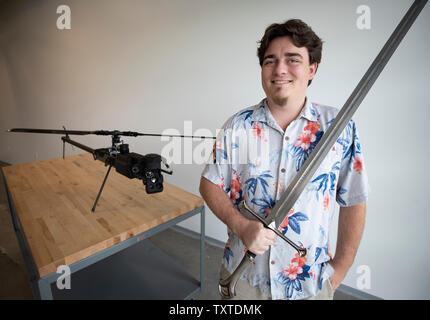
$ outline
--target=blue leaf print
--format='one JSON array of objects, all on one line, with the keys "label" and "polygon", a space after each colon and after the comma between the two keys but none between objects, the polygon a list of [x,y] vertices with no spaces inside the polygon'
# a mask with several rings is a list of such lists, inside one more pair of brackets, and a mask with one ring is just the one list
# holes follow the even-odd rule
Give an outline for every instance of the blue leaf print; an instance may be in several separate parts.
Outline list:
[{"label": "blue leaf print", "polygon": [[344,155],[349,146],[351,142],[350,143],[350,139],[344,138],[340,138],[337,140],[337,144],[338,142],[343,148],[343,152],[342,152]]},{"label": "blue leaf print", "polygon": [[334,163],[332,167],[331,171],[340,170],[340,161],[338,161]]},{"label": "blue leaf print", "polygon": [[249,197],[249,192],[250,192],[254,195],[255,195],[257,184],[258,182],[256,178],[251,178],[245,181],[245,185],[247,186],[248,194]]},{"label": "blue leaf print", "polygon": [[323,279],[322,277],[319,282],[319,289],[321,290],[322,289]]},{"label": "blue leaf print", "polygon": [[292,230],[298,234],[300,234],[301,231],[299,223],[301,221],[308,221],[308,217],[302,213],[301,212],[297,212],[289,217],[289,225],[292,229]]},{"label": "blue leaf print", "polygon": [[321,174],[313,180],[310,182],[318,184],[316,188],[317,194],[316,192],[316,197],[318,201],[319,199],[319,192],[321,191],[323,195],[324,195],[327,190],[328,183],[330,180],[330,186],[329,190],[331,195],[334,192],[336,184],[335,185],[336,178],[336,174],[332,171],[339,170],[340,170],[339,166],[340,162],[338,160],[332,167],[331,171],[329,173],[325,173]]},{"label": "blue leaf print", "polygon": [[242,112],[241,112],[238,116],[236,121],[239,122],[238,121],[242,122],[243,126],[243,128],[246,128],[246,122],[249,121],[254,111],[255,110],[246,110]]},{"label": "blue leaf print", "polygon": [[260,208],[258,213],[261,214],[265,214],[267,208],[272,208],[275,204],[275,203],[271,197],[270,195],[266,194],[266,198],[254,198],[250,201],[254,204]]},{"label": "blue leaf print", "polygon": [[330,179],[331,183],[330,187],[330,191],[334,191],[335,189],[335,184],[336,176],[334,172],[330,172]]},{"label": "blue leaf print", "polygon": [[341,188],[339,188],[338,193],[340,195],[341,195],[347,192],[347,189]]},{"label": "blue leaf print", "polygon": [[324,251],[326,254],[327,256],[328,254],[328,248],[326,247],[317,247],[315,253],[315,261],[317,261],[317,260],[320,255],[322,251],[323,249]]},{"label": "blue leaf print", "polygon": [[288,230],[288,227],[291,227],[292,230],[298,234],[300,234],[301,231],[299,222],[305,221],[309,220],[307,216],[304,214],[300,212],[296,212],[290,216],[287,216],[287,217],[281,225],[280,228],[281,228],[281,232],[285,235]]},{"label": "blue leaf print", "polygon": [[318,177],[311,181],[311,183],[314,183],[320,181],[320,183],[318,187],[317,186],[317,191],[320,191],[322,188],[323,193],[325,192],[327,188],[328,174],[325,173],[318,176]]},{"label": "blue leaf print", "polygon": [[313,106],[311,108],[310,106],[310,111],[313,116],[316,116],[316,112]]},{"label": "blue leaf print", "polygon": [[343,160],[346,159],[350,158],[352,158],[350,157],[355,158],[355,149],[353,143],[347,150],[346,154],[344,155]]},{"label": "blue leaf print", "polygon": [[249,179],[245,181],[245,185],[247,186],[248,192],[248,197],[250,192],[254,195],[255,195],[258,184],[259,183],[261,184],[263,195],[267,194],[267,188],[269,185],[267,181],[266,182],[266,178],[273,178],[273,177],[270,173],[269,174],[270,170],[266,170],[261,174],[256,177],[249,178]]},{"label": "blue leaf print", "polygon": [[222,161],[222,159],[227,160],[228,156],[226,151],[224,149],[218,148],[215,151],[214,164],[219,163],[219,164],[224,163],[226,163]]},{"label": "blue leaf print", "polygon": [[229,248],[231,247],[227,247],[225,248],[224,257],[227,261],[228,264],[231,256],[232,257],[233,257],[233,253],[231,249]]},{"label": "blue leaf print", "polygon": [[339,188],[337,192],[337,201],[341,204],[345,206],[347,206],[346,202],[341,198],[341,195],[345,194],[347,191],[347,189],[341,188]]},{"label": "blue leaf print", "polygon": [[316,248],[315,255],[315,259],[314,262],[315,260],[316,262],[319,257],[321,253],[322,248],[321,247],[317,247],[319,248]]}]

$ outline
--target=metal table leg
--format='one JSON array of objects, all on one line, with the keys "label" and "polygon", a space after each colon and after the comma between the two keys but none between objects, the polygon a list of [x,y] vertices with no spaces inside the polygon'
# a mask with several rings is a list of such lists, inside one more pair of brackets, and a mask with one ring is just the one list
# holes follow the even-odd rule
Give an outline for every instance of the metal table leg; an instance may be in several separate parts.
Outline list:
[{"label": "metal table leg", "polygon": [[201,292],[203,292],[204,288],[205,268],[205,206],[202,206],[201,213],[201,224],[200,229],[201,227],[201,233],[200,237],[201,241],[200,256],[200,280]]}]

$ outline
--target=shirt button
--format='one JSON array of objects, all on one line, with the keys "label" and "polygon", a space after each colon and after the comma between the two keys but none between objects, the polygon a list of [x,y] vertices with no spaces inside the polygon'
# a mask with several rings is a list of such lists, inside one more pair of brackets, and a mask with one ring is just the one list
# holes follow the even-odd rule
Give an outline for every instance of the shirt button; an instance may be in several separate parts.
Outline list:
[{"label": "shirt button", "polygon": [[282,173],[285,173],[286,171],[285,167],[284,169],[283,167],[281,170]]},{"label": "shirt button", "polygon": [[285,139],[287,141],[289,141],[289,136],[286,136]]},{"label": "shirt button", "polygon": [[272,260],[271,263],[272,265],[275,264],[275,261]]}]

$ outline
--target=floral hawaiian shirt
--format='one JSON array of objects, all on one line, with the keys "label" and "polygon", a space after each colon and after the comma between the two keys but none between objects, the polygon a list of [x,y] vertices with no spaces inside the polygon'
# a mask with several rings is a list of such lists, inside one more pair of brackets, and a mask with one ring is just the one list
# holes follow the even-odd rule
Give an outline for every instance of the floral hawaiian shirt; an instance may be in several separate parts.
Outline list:
[{"label": "floral hawaiian shirt", "polygon": [[[336,207],[335,202],[342,206],[350,206],[366,201],[369,190],[367,176],[364,166],[362,152],[355,123],[351,120],[338,139],[279,228],[286,236],[307,250],[307,256],[300,258],[294,248],[278,237],[274,245],[262,255],[257,256],[253,263],[244,273],[241,278],[273,299],[301,299],[317,295],[322,288],[323,283],[331,276],[334,270],[327,262],[331,259],[329,244],[329,228]],[[284,132],[276,122],[264,99],[259,104],[240,111],[227,120],[217,137],[211,159],[201,175],[224,190],[236,206],[244,199],[250,209],[264,217],[268,215],[268,209],[273,207],[317,144],[338,113],[338,109],[313,103],[306,99],[306,103],[297,119],[291,122]],[[242,241],[228,228],[228,240],[225,247],[222,263],[227,272],[233,272],[242,259],[246,250]]]}]

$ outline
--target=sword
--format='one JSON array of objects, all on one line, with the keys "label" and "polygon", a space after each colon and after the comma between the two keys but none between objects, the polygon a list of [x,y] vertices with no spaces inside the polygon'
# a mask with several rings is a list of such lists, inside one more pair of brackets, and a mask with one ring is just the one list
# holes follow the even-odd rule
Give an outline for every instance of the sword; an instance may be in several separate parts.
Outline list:
[{"label": "sword", "polygon": [[[428,0],[415,0],[379,53],[332,123],[315,148],[273,208],[267,218],[263,219],[247,208],[244,202],[239,205],[239,209],[247,211],[261,221],[264,225],[272,230],[290,244],[297,250],[301,256],[306,254],[306,249],[299,247],[277,230],[297,200],[309,181],[336,141],[346,126],[376,80],[402,40],[426,4]],[[240,263],[230,276],[219,281],[219,291],[221,296],[227,299],[232,298],[235,294],[235,286],[241,275],[254,259],[256,255],[248,250]]]}]

